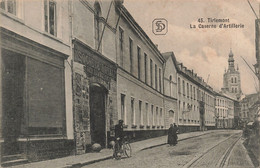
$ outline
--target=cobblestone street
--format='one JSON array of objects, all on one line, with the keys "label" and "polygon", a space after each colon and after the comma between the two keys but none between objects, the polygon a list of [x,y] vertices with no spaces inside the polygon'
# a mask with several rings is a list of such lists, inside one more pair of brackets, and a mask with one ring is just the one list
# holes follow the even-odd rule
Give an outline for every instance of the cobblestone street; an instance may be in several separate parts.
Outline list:
[{"label": "cobblestone street", "polygon": [[[100,167],[101,168],[127,167],[131,168],[138,167],[148,167],[152,168],[161,167],[189,167],[188,163],[198,156],[202,155],[204,156],[193,165],[195,167],[216,167],[223,154],[228,147],[234,142],[234,139],[240,136],[240,134],[234,135],[236,133],[233,131],[226,131],[224,132],[218,132],[214,134],[209,134],[179,142],[176,146],[173,147],[168,145],[165,145],[146,150],[136,153],[135,152],[131,158],[126,158],[119,160],[109,160],[89,165],[84,167],[92,168]],[[234,166],[234,157],[236,157],[235,162],[239,162],[242,155],[240,157],[232,155],[232,163]],[[247,161],[248,165],[243,165],[246,167],[253,167]],[[209,151],[208,155],[203,153],[212,148],[214,148]],[[216,146],[216,148],[212,147]]]}]

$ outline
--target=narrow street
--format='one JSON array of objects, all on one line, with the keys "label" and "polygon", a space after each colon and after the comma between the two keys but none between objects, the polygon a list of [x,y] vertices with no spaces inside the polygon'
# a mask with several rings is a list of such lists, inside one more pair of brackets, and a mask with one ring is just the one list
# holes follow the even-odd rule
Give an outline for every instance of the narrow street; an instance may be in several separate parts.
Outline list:
[{"label": "narrow street", "polygon": [[[232,156],[232,165],[229,167],[236,167],[236,161],[239,162],[241,158],[233,155],[236,154],[232,150],[234,145],[240,142],[241,134],[234,131],[224,131],[222,132],[215,133],[213,134],[209,134],[181,141],[175,146],[164,145],[150,149],[145,150],[137,153],[133,153],[133,156],[130,158],[124,158],[120,160],[108,160],[100,162],[85,166],[89,168],[100,167],[104,168],[125,167],[123,168],[146,167],[152,168],[159,167],[222,167],[227,166],[228,159]],[[252,167],[249,162],[248,165],[242,165],[245,167]]]}]

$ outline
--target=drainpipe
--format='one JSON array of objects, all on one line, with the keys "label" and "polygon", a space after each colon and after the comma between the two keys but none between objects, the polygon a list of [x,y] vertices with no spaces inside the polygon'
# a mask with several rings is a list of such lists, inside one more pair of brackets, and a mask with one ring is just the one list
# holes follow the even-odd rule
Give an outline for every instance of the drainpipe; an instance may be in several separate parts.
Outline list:
[{"label": "drainpipe", "polygon": [[[73,31],[73,4],[72,0],[69,0],[68,2],[69,12],[69,16],[70,32],[70,43],[71,55],[70,53],[71,59],[71,65],[70,63],[71,71],[71,83],[72,89],[71,87],[72,91],[72,110],[73,122],[72,120],[73,124],[73,133],[74,139],[73,137],[74,145],[74,150],[75,154],[77,154],[76,147],[76,137],[75,122],[74,105],[74,101],[73,103],[74,97],[74,91],[73,86],[74,82],[73,81],[74,77],[73,64],[74,57],[73,50],[74,47],[73,42],[73,36],[74,38]],[[68,63],[69,65],[69,62]]]}]

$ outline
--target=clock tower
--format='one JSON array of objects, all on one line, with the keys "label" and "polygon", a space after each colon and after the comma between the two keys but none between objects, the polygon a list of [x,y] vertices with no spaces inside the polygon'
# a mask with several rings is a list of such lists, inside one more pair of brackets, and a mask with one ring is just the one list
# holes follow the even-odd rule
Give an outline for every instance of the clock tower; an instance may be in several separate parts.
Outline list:
[{"label": "clock tower", "polygon": [[237,100],[240,99],[240,98],[242,94],[241,87],[240,74],[239,69],[237,64],[237,68],[235,68],[235,66],[234,61],[235,63],[233,52],[232,54],[232,50],[230,50],[228,61],[228,68],[227,72],[225,69],[225,72],[223,76],[223,85],[222,92],[233,98]]}]

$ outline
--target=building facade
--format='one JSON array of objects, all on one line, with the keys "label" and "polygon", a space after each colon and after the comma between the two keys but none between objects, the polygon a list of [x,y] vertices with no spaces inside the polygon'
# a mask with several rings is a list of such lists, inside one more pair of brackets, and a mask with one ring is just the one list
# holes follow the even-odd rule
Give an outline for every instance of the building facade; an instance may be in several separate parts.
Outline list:
[{"label": "building facade", "polygon": [[215,105],[216,115],[216,128],[234,128],[234,116],[235,118],[234,109],[235,111],[234,104],[234,100],[218,93],[216,93],[216,101]]},{"label": "building facade", "polygon": [[116,32],[117,64],[118,64],[117,75],[117,99],[118,119],[124,119],[124,130],[129,137],[135,139],[141,139],[165,134],[165,123],[164,94],[163,73],[165,60],[157,48],[146,34],[123,5],[119,5],[115,7],[118,20],[118,24]]},{"label": "building facade", "polygon": [[72,47],[71,64],[72,68],[73,98],[74,133],[74,135],[76,154],[80,154],[91,151],[91,145],[95,143],[100,144],[102,148],[107,147],[111,126],[117,119],[117,76],[116,53],[115,39],[116,35],[115,5],[115,1],[95,1],[78,0],[74,1],[70,1],[71,25],[72,40],[71,43]]},{"label": "building facade", "polygon": [[1,27],[0,29],[1,37],[0,76],[1,74],[0,83],[2,91],[0,97],[0,117],[1,127],[0,131],[1,153],[2,164],[5,158],[11,155],[17,155],[17,157],[25,157],[29,160],[40,160],[57,157],[66,156],[73,153],[73,128],[71,99],[72,99],[70,68],[67,62],[70,53],[69,16],[67,10],[69,5],[67,1],[53,1],[49,0],[37,1],[32,1],[15,0],[11,1],[1,1],[0,6]]},{"label": "building facade", "polygon": [[256,93],[254,94],[246,95],[240,102],[240,110],[241,108],[239,115],[240,119],[244,122],[242,123],[247,123],[251,121],[252,123],[254,120],[255,115],[252,109],[251,111],[250,108],[251,108],[255,105],[258,100],[258,94]]},{"label": "building facade", "polygon": [[179,115],[178,111],[177,98],[177,62],[173,52],[168,52],[162,54],[166,61],[164,71],[164,98],[165,118],[165,122],[166,128],[170,128],[170,124],[174,124],[172,123],[178,124],[179,120]]},{"label": "building facade", "polygon": [[179,70],[177,74],[178,103],[179,121],[179,125],[183,127],[187,131],[211,129],[215,127],[215,119],[214,121],[215,111],[214,107],[215,103],[215,99],[213,90],[205,83],[201,77],[197,76],[197,74],[190,70],[181,63],[179,63],[178,68]]}]

